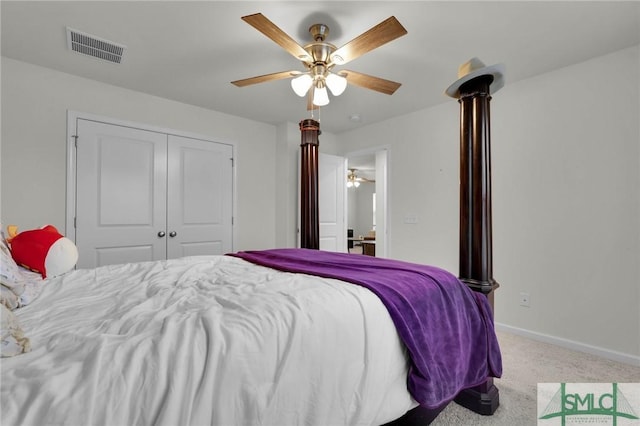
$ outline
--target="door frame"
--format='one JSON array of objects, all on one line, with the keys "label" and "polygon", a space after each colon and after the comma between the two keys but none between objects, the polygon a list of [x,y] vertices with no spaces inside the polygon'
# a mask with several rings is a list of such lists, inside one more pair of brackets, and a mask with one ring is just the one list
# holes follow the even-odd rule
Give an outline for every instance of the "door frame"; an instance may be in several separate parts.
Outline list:
[{"label": "door frame", "polygon": [[[75,146],[77,129],[76,124],[79,119],[126,127],[184,137],[203,141],[228,145],[232,146],[232,154],[234,161],[232,169],[232,218],[237,217],[237,195],[236,172],[237,150],[234,142],[216,140],[200,134],[172,129],[130,121],[89,113],[72,110],[67,110],[66,175],[65,237],[75,241],[76,237],[75,219],[76,213],[76,176],[77,162]],[[237,245],[236,240],[238,234],[234,218],[232,222],[232,252]]]},{"label": "door frame", "polygon": [[[383,213],[383,219],[381,225],[376,219],[376,236],[380,230],[378,226],[382,225],[383,242],[381,249],[376,245],[376,257],[389,257],[389,242],[391,233],[389,217],[390,193],[389,188],[391,156],[391,150],[388,144],[379,146],[352,151],[347,152],[344,156],[346,159],[348,168],[348,161],[350,157],[356,157],[366,155],[375,155],[381,151],[386,151],[386,156],[384,164],[385,169],[382,174],[384,177],[383,181],[379,183],[376,178],[376,189],[378,184],[382,185],[384,193]],[[348,199],[345,199],[345,207],[348,208]],[[345,219],[345,224],[348,217],[348,210]],[[378,174],[378,170],[376,170],[376,175]]]}]

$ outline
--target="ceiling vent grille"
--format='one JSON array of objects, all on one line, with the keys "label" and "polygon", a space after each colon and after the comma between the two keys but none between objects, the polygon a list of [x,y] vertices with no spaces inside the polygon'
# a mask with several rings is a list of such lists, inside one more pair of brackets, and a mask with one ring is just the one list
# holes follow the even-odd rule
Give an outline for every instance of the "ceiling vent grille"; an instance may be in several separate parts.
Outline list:
[{"label": "ceiling vent grille", "polygon": [[103,39],[67,27],[67,43],[70,50],[114,63],[121,63],[126,46]]}]

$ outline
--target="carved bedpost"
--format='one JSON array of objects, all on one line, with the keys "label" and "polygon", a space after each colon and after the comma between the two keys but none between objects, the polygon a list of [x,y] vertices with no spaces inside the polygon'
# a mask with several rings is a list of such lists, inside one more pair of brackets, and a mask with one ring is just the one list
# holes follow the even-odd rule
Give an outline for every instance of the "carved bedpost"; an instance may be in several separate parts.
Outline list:
[{"label": "carved bedpost", "polygon": [[[500,285],[493,279],[492,256],[491,168],[490,129],[490,110],[491,90],[496,91],[503,86],[504,68],[501,64],[487,67],[476,57],[461,66],[458,73],[459,80],[447,89],[446,94],[457,99],[460,105],[460,202],[459,279],[473,289],[487,295],[493,311],[494,290]],[[493,379],[489,377],[486,382],[476,387],[462,391],[456,398],[456,402],[480,414],[489,415],[493,414],[499,405],[499,395],[498,390],[493,383]]]},{"label": "carved bedpost", "polygon": [[481,75],[461,85],[459,102],[460,106],[460,209],[459,278],[472,289],[487,294],[493,309],[493,291],[500,285],[493,279],[492,256],[492,222],[491,177],[490,118],[490,85],[493,80],[492,75]]},{"label": "carved bedpost", "polygon": [[318,151],[320,130],[319,123],[312,119],[304,119],[299,124],[301,135],[301,187],[300,191],[301,199],[300,207],[301,227],[300,229],[301,235],[300,243],[302,248],[319,249],[319,230],[318,175]]}]

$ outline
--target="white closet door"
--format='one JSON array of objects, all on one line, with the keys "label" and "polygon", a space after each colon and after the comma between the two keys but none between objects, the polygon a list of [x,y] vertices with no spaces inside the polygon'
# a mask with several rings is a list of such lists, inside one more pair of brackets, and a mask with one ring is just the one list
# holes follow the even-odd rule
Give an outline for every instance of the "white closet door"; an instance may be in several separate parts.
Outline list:
[{"label": "white closet door", "polygon": [[144,261],[166,258],[166,197],[167,135],[138,129],[78,119],[77,124],[77,145],[76,244],[80,253],[78,268],[89,268],[109,264]]},{"label": "white closet door", "polygon": [[196,255],[223,254],[232,251],[232,215],[233,211],[232,200],[232,146],[223,144],[170,135],[168,147],[168,173],[167,242],[168,258]]}]

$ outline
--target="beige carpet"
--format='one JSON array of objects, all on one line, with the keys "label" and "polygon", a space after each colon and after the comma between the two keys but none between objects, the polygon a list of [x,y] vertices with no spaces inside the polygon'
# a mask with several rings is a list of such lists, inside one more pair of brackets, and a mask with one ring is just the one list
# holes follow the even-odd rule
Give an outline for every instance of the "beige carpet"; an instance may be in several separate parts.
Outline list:
[{"label": "beige carpet", "polygon": [[537,383],[615,383],[640,383],[640,368],[591,355],[573,351],[556,346],[527,339],[510,333],[498,332],[503,358],[503,377],[494,381],[499,390],[500,405],[493,416],[481,416],[454,403],[449,404],[433,422],[432,426],[455,425],[471,426],[476,425],[521,426],[537,424]]}]

